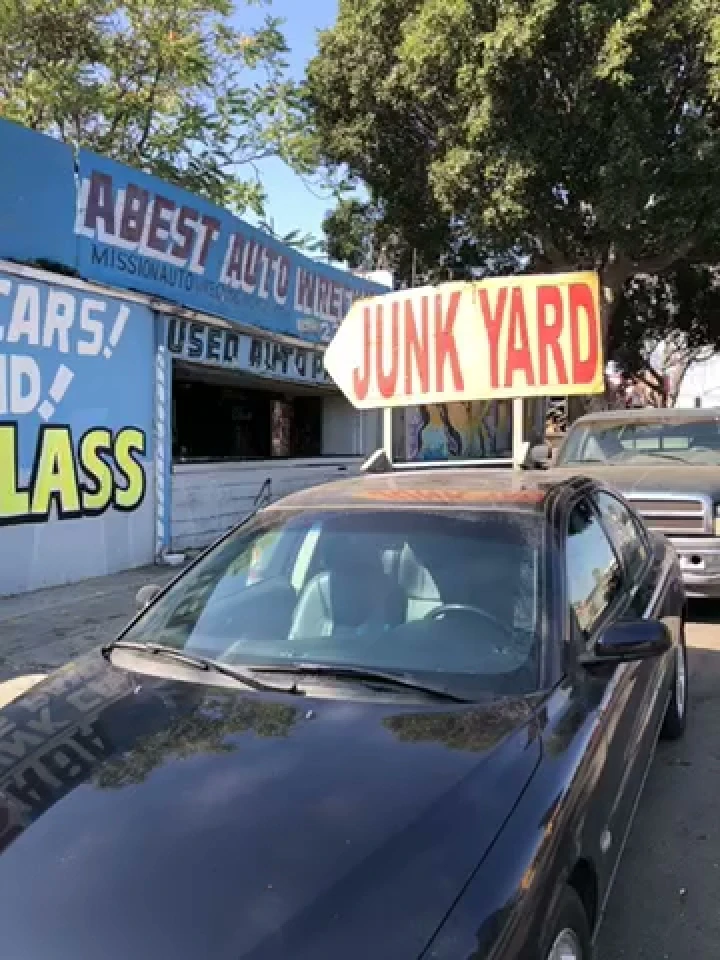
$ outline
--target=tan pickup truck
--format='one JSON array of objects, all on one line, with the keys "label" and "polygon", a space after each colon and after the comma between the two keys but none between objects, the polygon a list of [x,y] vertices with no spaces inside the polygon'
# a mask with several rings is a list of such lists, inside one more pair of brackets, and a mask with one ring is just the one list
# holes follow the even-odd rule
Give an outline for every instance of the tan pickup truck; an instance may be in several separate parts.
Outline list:
[{"label": "tan pickup truck", "polygon": [[667,535],[679,555],[687,595],[693,597],[720,597],[720,409],[646,409],[608,411],[586,415],[573,423],[558,451],[553,454],[549,447],[535,447],[531,454],[534,465],[548,467],[554,480],[572,474],[581,474],[602,480],[619,490],[643,518],[650,529]]}]

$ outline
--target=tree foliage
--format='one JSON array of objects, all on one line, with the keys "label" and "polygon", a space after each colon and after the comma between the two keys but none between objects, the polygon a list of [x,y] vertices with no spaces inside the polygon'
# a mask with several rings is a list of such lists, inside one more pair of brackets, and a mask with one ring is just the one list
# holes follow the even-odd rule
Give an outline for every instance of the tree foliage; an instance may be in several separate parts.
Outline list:
[{"label": "tree foliage", "polygon": [[346,263],[353,269],[364,267],[370,264],[375,265],[374,241],[376,240],[376,218],[371,205],[356,198],[340,198],[336,207],[327,213],[323,221],[323,230],[327,239],[327,250],[329,257],[333,260]]},{"label": "tree foliage", "polygon": [[[20,0],[0,0],[0,113],[7,118],[142,169],[239,211],[248,207],[262,214],[264,193],[253,166],[264,157],[278,156],[304,172],[313,169],[313,143],[304,130],[298,87],[288,79],[286,56],[288,51],[278,19],[267,16],[260,27],[244,30],[233,23],[233,0]],[[258,0],[242,0],[242,6],[251,6]]]},{"label": "tree foliage", "polygon": [[[714,0],[364,0],[341,0],[337,26],[321,35],[320,50],[308,71],[308,101],[330,165],[343,165],[369,189],[376,218],[364,217],[371,229],[394,233],[400,250],[414,247],[429,270],[448,262],[459,271],[500,266],[505,270],[598,269],[602,276],[607,324],[623,329],[646,308],[653,323],[686,322],[694,331],[702,320],[702,297],[714,297],[714,277],[705,265],[720,262],[720,9]],[[396,258],[396,266],[407,275],[407,253]],[[642,329],[632,331],[640,346]]]},{"label": "tree foliage", "polygon": [[670,403],[674,400],[686,371],[691,363],[708,358],[720,345],[720,287],[715,269],[682,261],[662,275],[634,277],[628,284],[621,297],[610,334],[609,352],[629,371],[642,371],[648,385],[657,390],[664,391],[667,377],[670,382]]}]

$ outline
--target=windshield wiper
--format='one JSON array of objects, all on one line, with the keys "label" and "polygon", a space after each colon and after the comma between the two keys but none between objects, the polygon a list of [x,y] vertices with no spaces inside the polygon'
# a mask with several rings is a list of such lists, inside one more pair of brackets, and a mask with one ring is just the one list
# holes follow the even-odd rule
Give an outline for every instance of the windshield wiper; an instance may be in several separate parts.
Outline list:
[{"label": "windshield wiper", "polygon": [[370,685],[378,683],[417,691],[438,699],[459,703],[471,703],[472,699],[454,694],[444,688],[428,685],[398,674],[361,667],[327,664],[302,663],[298,664],[271,664],[259,666],[255,665],[251,668],[252,672],[271,673],[281,673],[299,676],[313,676],[352,681]]},{"label": "windshield wiper", "polygon": [[229,677],[257,691],[304,695],[304,691],[300,690],[294,682],[291,686],[266,683],[256,678],[251,671],[244,668],[230,666],[216,660],[189,653],[166,645],[140,642],[120,639],[102,648],[103,655],[108,658],[114,649],[132,650],[139,653],[174,660],[192,668],[204,671],[213,672]]}]

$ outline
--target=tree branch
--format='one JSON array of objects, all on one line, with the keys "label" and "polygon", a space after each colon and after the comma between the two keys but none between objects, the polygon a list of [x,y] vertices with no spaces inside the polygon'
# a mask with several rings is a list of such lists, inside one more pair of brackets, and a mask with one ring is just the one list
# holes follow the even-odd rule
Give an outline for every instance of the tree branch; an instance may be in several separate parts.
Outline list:
[{"label": "tree branch", "polygon": [[149,93],[147,105],[147,111],[141,134],[135,148],[136,153],[141,156],[149,136],[155,114],[155,105],[159,84],[163,73],[164,65],[161,58],[159,58]]},{"label": "tree branch", "polygon": [[639,260],[633,261],[634,272],[651,275],[663,272],[688,255],[696,245],[701,235],[699,223],[684,241],[668,253]]}]

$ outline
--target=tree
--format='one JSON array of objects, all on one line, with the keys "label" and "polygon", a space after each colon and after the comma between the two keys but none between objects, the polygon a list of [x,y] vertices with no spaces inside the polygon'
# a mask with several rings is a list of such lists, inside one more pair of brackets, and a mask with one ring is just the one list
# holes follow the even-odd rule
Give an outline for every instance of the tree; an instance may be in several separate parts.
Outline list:
[{"label": "tree", "polygon": [[720,285],[717,269],[681,261],[661,276],[636,277],[627,285],[622,294],[611,332],[609,349],[627,372],[639,374],[644,382],[670,405],[674,403],[686,372],[692,363],[708,359],[716,349],[720,349]]},{"label": "tree", "polygon": [[329,258],[336,261],[346,263],[353,269],[364,268],[375,269],[379,261],[381,252],[376,251],[376,233],[377,219],[370,204],[353,197],[340,199],[336,207],[327,213],[322,224],[326,239],[326,247]]},{"label": "tree", "polygon": [[299,230],[294,230],[284,234],[279,233],[276,229],[273,218],[266,219],[262,218],[258,224],[259,228],[261,229],[278,242],[290,247],[309,253],[322,253],[325,249],[325,243],[312,234],[308,232],[303,233]]},{"label": "tree", "polygon": [[308,70],[307,101],[329,166],[346,165],[349,175],[365,183],[386,230],[393,230],[426,261],[438,266],[445,257],[484,267],[499,256],[502,264],[522,270],[598,269],[603,285],[603,318],[608,335],[628,306],[642,303],[647,284],[675,284],[680,266],[686,273],[720,261],[720,10],[711,0],[381,0],[341,1],[337,25],[321,35],[319,51]]},{"label": "tree", "polygon": [[[7,118],[159,176],[239,212],[248,207],[262,215],[265,196],[254,166],[262,158],[276,155],[305,173],[314,168],[314,144],[304,129],[299,88],[287,78],[287,48],[278,18],[266,17],[260,28],[243,30],[233,25],[233,0],[24,0],[0,0],[0,112]],[[242,0],[244,6],[257,0]]]}]

